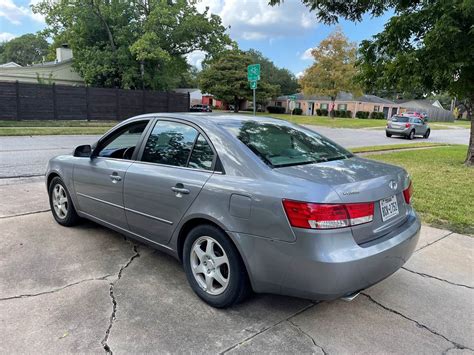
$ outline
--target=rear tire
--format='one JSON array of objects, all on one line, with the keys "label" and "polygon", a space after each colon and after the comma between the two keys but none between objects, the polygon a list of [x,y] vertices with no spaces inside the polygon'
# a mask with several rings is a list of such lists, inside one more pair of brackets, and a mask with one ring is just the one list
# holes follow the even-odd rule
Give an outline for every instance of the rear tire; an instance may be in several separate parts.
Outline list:
[{"label": "rear tire", "polygon": [[53,215],[57,223],[66,227],[73,226],[79,223],[80,218],[77,214],[70,195],[63,181],[58,177],[54,177],[50,183],[48,190],[50,207]]},{"label": "rear tire", "polygon": [[426,139],[428,139],[430,135],[430,129],[429,129],[425,132],[424,137]]},{"label": "rear tire", "polygon": [[248,277],[245,266],[238,251],[230,239],[223,231],[216,227],[211,225],[201,225],[192,229],[188,234],[185,241],[183,249],[183,259],[184,267],[189,284],[195,293],[204,301],[210,305],[217,308],[224,308],[229,307],[242,301],[250,293],[250,287]]},{"label": "rear tire", "polygon": [[412,130],[407,137],[407,139],[412,140],[413,140],[415,136],[415,132],[416,131]]}]

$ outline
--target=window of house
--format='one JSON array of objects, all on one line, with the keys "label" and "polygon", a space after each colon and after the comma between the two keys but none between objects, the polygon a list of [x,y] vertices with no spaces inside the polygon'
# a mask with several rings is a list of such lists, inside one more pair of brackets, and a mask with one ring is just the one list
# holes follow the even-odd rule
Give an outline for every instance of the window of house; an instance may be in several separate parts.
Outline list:
[{"label": "window of house", "polygon": [[374,112],[379,112],[380,110],[380,106],[374,106]]},{"label": "window of house", "polygon": [[276,104],[276,106],[281,107],[282,106],[282,102],[281,101],[277,101]]},{"label": "window of house", "polygon": [[342,111],[346,111],[347,109],[347,104],[338,104],[337,109],[338,110]]},{"label": "window of house", "polygon": [[326,109],[327,111],[328,107],[328,104],[326,103],[321,103],[320,106],[321,109]]}]

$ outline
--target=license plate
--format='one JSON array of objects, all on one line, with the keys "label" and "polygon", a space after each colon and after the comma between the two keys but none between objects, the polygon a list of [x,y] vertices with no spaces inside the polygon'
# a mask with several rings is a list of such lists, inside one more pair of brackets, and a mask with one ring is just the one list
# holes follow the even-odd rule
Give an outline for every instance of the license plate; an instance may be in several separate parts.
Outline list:
[{"label": "license plate", "polygon": [[392,218],[398,215],[399,213],[398,205],[397,200],[395,195],[392,196],[381,200],[380,203],[380,207],[382,218],[384,222],[387,220]]}]

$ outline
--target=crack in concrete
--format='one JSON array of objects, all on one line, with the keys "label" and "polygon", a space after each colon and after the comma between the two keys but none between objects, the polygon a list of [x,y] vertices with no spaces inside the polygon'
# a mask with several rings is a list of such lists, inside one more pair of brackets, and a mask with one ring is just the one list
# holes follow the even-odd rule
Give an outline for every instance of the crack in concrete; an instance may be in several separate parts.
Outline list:
[{"label": "crack in concrete", "polygon": [[33,294],[24,294],[20,295],[1,298],[0,297],[0,301],[25,298],[34,297],[58,292],[70,287],[78,285],[82,283],[94,281],[102,281],[113,275],[108,274],[101,277],[95,278],[91,278],[82,280],[72,283],[66,285],[55,289],[41,292]]},{"label": "crack in concrete", "polygon": [[306,306],[288,317],[281,320],[269,326],[264,327],[259,331],[252,335],[233,345],[227,348],[219,353],[221,355],[228,353],[230,351],[239,347],[245,343],[251,340],[257,336],[265,332],[286,321],[288,321],[292,318],[298,315],[315,306],[317,303],[312,302],[312,303]]},{"label": "crack in concrete", "polygon": [[138,250],[138,246],[134,244],[127,240],[131,244],[133,248],[132,249],[134,253],[129,259],[126,264],[121,267],[119,271],[115,280],[110,282],[109,295],[112,301],[112,313],[109,322],[109,324],[106,330],[105,335],[101,343],[106,353],[112,355],[113,353],[110,347],[107,342],[114,322],[116,318],[117,306],[117,302],[114,293],[114,287],[116,282],[121,279],[124,270],[132,263],[134,259],[140,257]]},{"label": "crack in concrete", "polygon": [[13,217],[25,216],[33,214],[36,214],[43,213],[51,211],[51,209],[47,209],[43,210],[40,210],[28,212],[22,213],[17,214],[9,215],[0,216],[0,219],[15,218]]},{"label": "crack in concrete", "polygon": [[442,334],[415,320],[405,315],[400,312],[386,306],[377,301],[371,296],[365,293],[360,292],[362,293],[361,294],[368,298],[371,301],[375,304],[384,309],[388,311],[404,318],[414,323],[419,327],[425,329],[434,335],[438,336],[451,343],[455,349],[462,349],[460,350],[467,349],[473,351],[474,351],[474,350],[468,347],[451,340]]},{"label": "crack in concrete", "polygon": [[449,232],[449,233],[432,242],[427,244],[420,248],[414,251],[416,252],[413,253],[417,253],[419,252],[425,248],[431,246],[431,245],[436,243],[453,234],[455,233],[453,232]]},{"label": "crack in concrete", "polygon": [[474,287],[462,284],[457,283],[444,279],[431,275],[419,272],[409,269],[405,267],[402,267],[402,270],[403,269],[414,274],[416,274],[423,277],[432,278],[442,282],[445,282],[454,286],[463,287],[470,289],[474,289]]},{"label": "crack in concrete", "polygon": [[293,326],[296,329],[312,341],[313,345],[318,348],[324,353],[322,354],[328,355],[328,353],[322,346],[318,345],[312,336],[301,328],[295,323],[289,319],[286,321]]}]

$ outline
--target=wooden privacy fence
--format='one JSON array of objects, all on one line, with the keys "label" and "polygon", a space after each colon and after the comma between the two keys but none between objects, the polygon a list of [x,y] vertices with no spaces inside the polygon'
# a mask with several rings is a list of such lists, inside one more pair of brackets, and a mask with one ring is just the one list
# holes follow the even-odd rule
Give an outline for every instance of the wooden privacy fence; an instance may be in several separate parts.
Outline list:
[{"label": "wooden privacy fence", "polygon": [[0,82],[0,120],[122,120],[139,114],[155,112],[189,112],[190,102],[189,94],[183,93],[136,90],[113,89],[86,87],[77,87],[61,85],[51,85],[10,82]]}]

